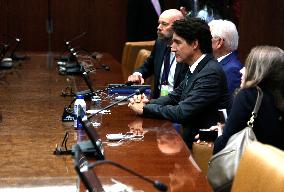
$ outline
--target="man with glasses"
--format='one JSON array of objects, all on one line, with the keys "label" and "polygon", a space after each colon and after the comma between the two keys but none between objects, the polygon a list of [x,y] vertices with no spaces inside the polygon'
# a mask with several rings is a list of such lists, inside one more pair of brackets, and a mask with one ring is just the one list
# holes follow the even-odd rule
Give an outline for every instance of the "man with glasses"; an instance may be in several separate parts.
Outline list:
[{"label": "man with glasses", "polygon": [[128,81],[134,82],[140,84],[144,84],[144,80],[154,74],[154,90],[152,90],[152,98],[157,98],[160,96],[164,96],[166,95],[179,85],[179,84],[183,79],[186,72],[187,68],[185,64],[177,64],[175,56],[170,50],[170,47],[173,33],[172,26],[173,22],[184,18],[182,14],[179,10],[174,9],[170,9],[165,11],[160,15],[157,30],[158,38],[155,43],[154,47],[149,58],[144,62],[140,68],[136,69],[134,73],[128,77]]}]

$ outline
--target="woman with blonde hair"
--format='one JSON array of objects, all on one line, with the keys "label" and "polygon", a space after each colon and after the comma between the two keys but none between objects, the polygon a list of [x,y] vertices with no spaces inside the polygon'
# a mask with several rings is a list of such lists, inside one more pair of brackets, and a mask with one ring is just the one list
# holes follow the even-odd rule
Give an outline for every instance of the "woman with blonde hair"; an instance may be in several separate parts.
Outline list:
[{"label": "woman with blonde hair", "polygon": [[214,154],[224,148],[229,138],[234,134],[246,127],[246,124],[250,117],[256,101],[257,95],[257,91],[256,86],[259,86],[263,92],[263,99],[256,119],[254,123],[254,132],[259,142],[269,144],[284,150],[284,144],[283,140],[284,132],[283,118],[284,108],[284,51],[278,47],[268,46],[258,46],[253,48],[247,58],[245,64],[245,71],[242,86],[234,101],[230,114],[223,130],[223,134],[216,139],[214,146]]}]

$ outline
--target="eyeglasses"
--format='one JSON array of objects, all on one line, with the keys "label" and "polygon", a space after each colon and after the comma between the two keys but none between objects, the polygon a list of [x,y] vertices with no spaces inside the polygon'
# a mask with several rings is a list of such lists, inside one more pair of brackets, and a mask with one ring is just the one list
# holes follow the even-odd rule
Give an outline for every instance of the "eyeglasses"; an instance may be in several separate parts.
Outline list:
[{"label": "eyeglasses", "polygon": [[221,37],[217,36],[213,36],[212,39],[213,41],[213,39],[216,40],[220,40],[225,41],[225,39]]}]

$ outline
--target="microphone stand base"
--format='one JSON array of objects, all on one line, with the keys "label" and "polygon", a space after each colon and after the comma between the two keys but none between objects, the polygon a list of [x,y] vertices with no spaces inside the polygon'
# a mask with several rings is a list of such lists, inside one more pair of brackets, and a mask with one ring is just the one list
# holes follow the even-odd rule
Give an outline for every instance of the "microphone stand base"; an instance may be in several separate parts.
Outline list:
[{"label": "microphone stand base", "polygon": [[[87,140],[85,141],[84,141],[77,143],[80,147],[85,156],[90,157],[94,157],[98,160],[103,160],[104,158],[99,156],[91,141],[92,140]],[[76,144],[72,146],[71,154],[74,155],[75,155],[75,148]]]},{"label": "microphone stand base", "polygon": [[5,69],[9,69],[13,67],[13,62],[12,61],[8,61],[2,60],[0,63],[0,68]]},{"label": "microphone stand base", "polygon": [[21,61],[26,60],[29,58],[25,55],[17,55],[15,54],[11,56],[12,60],[15,61]]}]

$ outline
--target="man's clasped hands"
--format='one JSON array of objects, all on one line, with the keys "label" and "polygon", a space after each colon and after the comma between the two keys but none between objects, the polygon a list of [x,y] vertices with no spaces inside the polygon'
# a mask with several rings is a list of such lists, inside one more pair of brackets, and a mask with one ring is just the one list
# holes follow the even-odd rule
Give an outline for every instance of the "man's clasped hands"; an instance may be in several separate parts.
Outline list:
[{"label": "man's clasped hands", "polygon": [[147,102],[148,104],[149,100],[145,94],[139,94],[141,95],[136,95],[129,100],[129,102],[128,107],[133,110],[136,114],[141,115],[143,114],[143,108],[146,104]]}]

